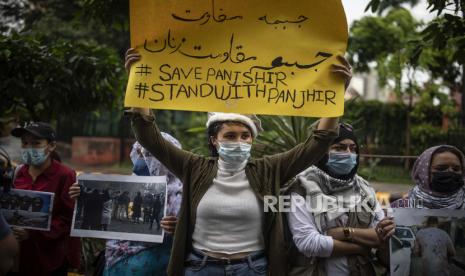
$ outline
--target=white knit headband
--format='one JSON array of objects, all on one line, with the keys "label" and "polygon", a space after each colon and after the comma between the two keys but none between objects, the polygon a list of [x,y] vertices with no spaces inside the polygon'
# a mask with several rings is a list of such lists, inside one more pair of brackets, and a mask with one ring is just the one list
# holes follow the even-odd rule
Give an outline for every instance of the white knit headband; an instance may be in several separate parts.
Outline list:
[{"label": "white knit headband", "polygon": [[252,134],[254,138],[256,138],[258,134],[257,126],[255,124],[250,118],[244,115],[235,113],[222,113],[217,112],[213,113],[209,113],[209,117],[207,121],[206,126],[207,128],[212,124],[216,122],[233,121],[242,123],[247,126],[252,130]]}]

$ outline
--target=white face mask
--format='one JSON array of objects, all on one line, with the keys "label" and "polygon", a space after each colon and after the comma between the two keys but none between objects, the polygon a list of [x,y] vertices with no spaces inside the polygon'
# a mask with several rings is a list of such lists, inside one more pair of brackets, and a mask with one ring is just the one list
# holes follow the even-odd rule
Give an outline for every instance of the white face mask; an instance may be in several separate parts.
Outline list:
[{"label": "white face mask", "polygon": [[240,142],[219,142],[218,151],[220,158],[226,162],[236,164],[242,163],[250,157],[251,145],[251,144]]},{"label": "white face mask", "polygon": [[47,159],[49,155],[50,154],[46,154],[45,149],[46,148],[24,148],[22,149],[21,150],[21,155],[23,163],[28,165],[39,166],[44,163]]},{"label": "white face mask", "polygon": [[331,152],[330,154],[329,152],[329,157],[327,163],[328,168],[334,173],[338,174],[339,175],[346,175],[350,173],[357,164],[357,154],[351,153],[339,153]]}]

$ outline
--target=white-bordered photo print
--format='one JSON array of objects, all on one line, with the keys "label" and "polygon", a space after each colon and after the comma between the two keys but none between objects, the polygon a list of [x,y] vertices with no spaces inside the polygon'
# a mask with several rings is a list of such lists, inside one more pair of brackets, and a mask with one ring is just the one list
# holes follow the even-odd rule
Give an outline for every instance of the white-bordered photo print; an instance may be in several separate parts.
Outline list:
[{"label": "white-bordered photo print", "polygon": [[394,234],[390,241],[390,266],[392,276],[449,275],[453,276],[457,275],[465,275],[465,210],[435,209],[397,208],[393,210],[393,215],[397,226]]},{"label": "white-bordered photo print", "polygon": [[164,232],[160,225],[160,220],[165,216],[167,199],[166,176],[137,176],[94,174],[82,174],[77,177],[82,192],[76,201],[73,217],[71,234],[72,236],[141,241],[159,243],[163,243]]},{"label": "white-bordered photo print", "polygon": [[2,190],[0,190],[0,206],[2,214],[10,226],[17,226],[25,229],[29,229],[45,231],[50,231],[54,196],[54,193],[16,189],[12,189],[6,193]]}]

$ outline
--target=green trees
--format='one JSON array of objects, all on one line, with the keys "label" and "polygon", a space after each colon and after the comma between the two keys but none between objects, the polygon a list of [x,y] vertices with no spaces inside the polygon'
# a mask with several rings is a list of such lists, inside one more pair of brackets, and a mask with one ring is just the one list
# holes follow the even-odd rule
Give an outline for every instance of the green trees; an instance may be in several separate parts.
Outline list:
[{"label": "green trees", "polygon": [[353,62],[356,71],[369,71],[371,62],[375,64],[374,67],[378,73],[381,86],[391,86],[400,100],[407,98],[407,107],[408,111],[405,118],[407,130],[405,137],[405,155],[411,155],[411,120],[410,111],[413,106],[413,95],[417,93],[416,75],[418,67],[408,61],[412,54],[412,50],[409,46],[409,42],[418,38],[418,34],[417,30],[420,23],[415,20],[408,10],[400,7],[389,10],[385,16],[379,17],[373,17],[369,16],[357,21],[352,25],[350,33],[349,53]]},{"label": "green trees", "polygon": [[[422,22],[415,20],[408,10],[399,5],[403,3],[409,3],[414,5],[419,1],[400,1],[374,0],[369,3],[367,9],[371,8],[373,12],[378,12],[379,16],[367,16],[354,23],[351,28],[349,51],[350,57],[354,64],[355,71],[363,72],[372,69],[377,71],[381,86],[390,88],[397,96],[399,103],[404,104],[406,109],[406,114],[398,119],[405,121],[404,154],[411,155],[416,151],[416,144],[419,140],[415,138],[430,131],[440,137],[442,132],[443,117],[450,119],[452,127],[460,123],[455,120],[456,112],[452,98],[447,97],[446,93],[452,94],[458,91],[460,75],[460,52],[454,44],[457,40],[450,38],[456,35],[452,30],[440,30],[438,24],[454,17],[455,23],[454,28],[458,28],[457,17],[449,14],[439,17],[426,25]],[[426,120],[423,115],[430,110],[440,111],[439,120]],[[424,141],[438,141],[443,138],[433,139],[428,138]],[[437,10],[430,1],[432,11]],[[422,145],[426,144],[420,141]]]},{"label": "green trees", "polygon": [[[464,135],[463,126],[464,120],[458,120],[465,112],[458,112],[454,98],[450,96],[459,93],[463,98],[463,82],[464,77],[463,58],[465,29],[463,27],[463,1],[430,1],[430,11],[438,14],[437,18],[426,24],[414,18],[403,4],[415,5],[420,1],[391,0],[372,0],[367,8],[378,14],[374,16],[367,16],[353,23],[350,30],[349,57],[356,72],[377,71],[380,85],[395,93],[399,102],[391,104],[357,101],[347,103],[344,119],[354,124],[363,143],[373,148],[364,149],[372,153],[416,155],[427,147],[440,143],[451,143],[461,146],[460,137]],[[297,133],[292,127],[293,118],[269,118],[265,120],[271,127],[271,132],[265,134],[262,140],[267,150],[275,148],[284,149],[295,144]],[[308,120],[299,132],[308,131]]]},{"label": "green trees", "polygon": [[380,14],[387,9],[389,9],[393,7],[401,7],[402,4],[409,4],[413,6],[419,3],[421,1],[417,0],[371,0],[366,8],[366,11],[370,9],[374,12],[378,12]]},{"label": "green trees", "polygon": [[121,104],[123,83],[121,76],[122,70],[119,58],[113,50],[101,46],[65,41],[52,44],[44,44],[31,36],[15,34],[0,37],[0,89],[2,93],[2,100],[0,104],[0,117],[4,117],[16,115],[23,119],[52,121],[60,116],[101,109],[111,108],[116,104]]},{"label": "green trees", "polygon": [[59,1],[21,0],[19,1],[3,1],[0,10],[2,17],[0,21],[0,88],[2,101],[0,103],[0,118],[15,117],[24,120],[37,120],[52,121],[61,116],[71,116],[75,113],[107,110],[116,106],[120,109],[125,85],[125,73],[118,50],[123,47],[116,47],[111,43],[122,39],[112,35],[111,28],[107,28],[85,17],[85,1]]},{"label": "green trees", "polygon": [[258,145],[256,148],[256,153],[260,156],[264,154],[272,154],[286,151],[303,142],[308,138],[311,133],[311,124],[316,120],[312,118],[298,117],[272,116],[260,116],[265,131],[258,138]]},{"label": "green trees", "polygon": [[[409,42],[408,47],[413,50],[409,56],[409,62],[414,66],[421,66],[427,70],[433,80],[436,80],[448,88],[452,94],[457,93],[461,95],[461,102],[465,104],[465,0],[427,0],[429,12],[437,14],[436,18],[419,29],[418,38],[413,39]],[[374,12],[382,13],[386,9],[396,7],[394,0],[371,0],[367,7]],[[465,126],[465,105],[461,104],[461,125]],[[403,1],[415,4],[419,1]]]}]

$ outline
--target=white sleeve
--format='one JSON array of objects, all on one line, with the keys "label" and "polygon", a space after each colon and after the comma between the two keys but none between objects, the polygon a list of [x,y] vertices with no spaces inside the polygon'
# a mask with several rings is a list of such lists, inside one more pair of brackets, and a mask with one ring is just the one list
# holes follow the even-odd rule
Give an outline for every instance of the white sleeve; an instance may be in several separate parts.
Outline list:
[{"label": "white sleeve", "polygon": [[381,209],[381,207],[378,201],[376,200],[375,199],[376,203],[374,211],[375,211],[374,215],[374,218],[371,224],[370,223],[370,228],[375,228],[378,223],[385,217],[385,214],[383,209]]},{"label": "white sleeve", "polygon": [[304,201],[302,196],[296,193],[291,193],[291,204],[295,206],[295,212],[290,211],[287,215],[290,230],[292,234],[294,243],[299,251],[308,257],[329,257],[333,250],[333,241],[332,237],[323,235],[319,233],[314,220],[314,216],[308,211],[305,204],[300,204]]}]

